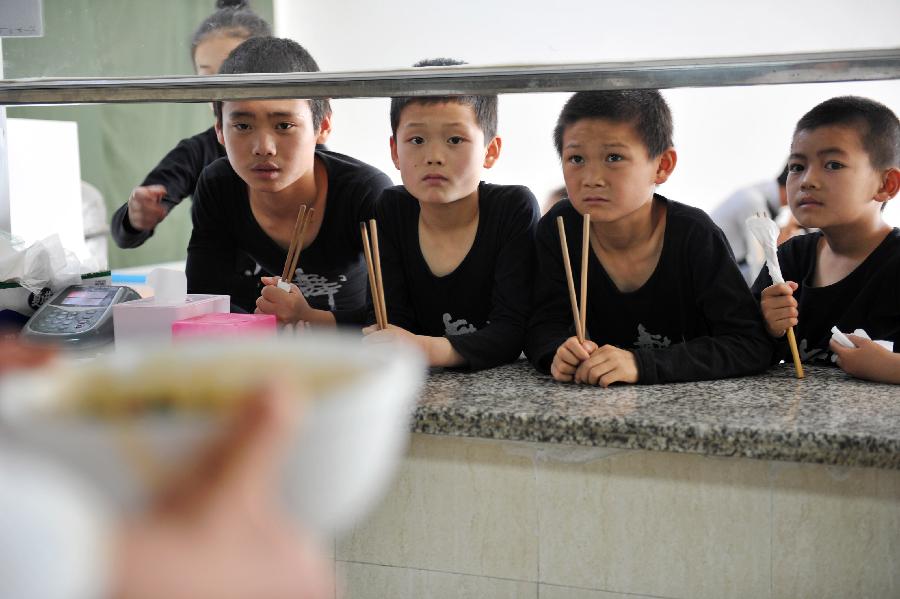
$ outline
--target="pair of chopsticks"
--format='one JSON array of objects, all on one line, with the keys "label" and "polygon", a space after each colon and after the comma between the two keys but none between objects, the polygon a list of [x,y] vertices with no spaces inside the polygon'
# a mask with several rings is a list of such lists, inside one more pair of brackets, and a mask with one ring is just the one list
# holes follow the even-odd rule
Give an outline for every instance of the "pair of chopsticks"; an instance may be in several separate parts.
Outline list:
[{"label": "pair of chopsticks", "polygon": [[301,205],[292,234],[291,240],[282,274],[281,280],[289,284],[292,280],[297,267],[300,253],[304,244],[306,230],[313,217],[315,210],[314,208],[307,209],[306,205]]},{"label": "pair of chopsticks", "polygon": [[564,224],[562,216],[557,217],[557,223],[563,259],[577,337],[578,341],[583,344],[586,338],[587,275],[588,253],[590,234],[590,214],[583,214],[583,231],[581,265],[580,298],[580,308],[576,296]]},{"label": "pair of chopsticks", "polygon": [[364,253],[368,274],[370,287],[374,306],[377,325],[379,330],[387,329],[388,321],[383,285],[378,239],[377,226],[375,219],[369,219],[367,232],[366,222],[360,222],[360,228]]}]

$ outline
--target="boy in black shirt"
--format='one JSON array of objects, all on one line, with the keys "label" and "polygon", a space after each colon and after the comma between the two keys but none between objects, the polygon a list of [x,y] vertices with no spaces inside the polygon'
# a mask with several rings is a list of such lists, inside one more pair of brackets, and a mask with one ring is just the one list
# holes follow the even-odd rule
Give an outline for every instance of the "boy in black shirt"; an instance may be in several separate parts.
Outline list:
[{"label": "boy in black shirt", "polygon": [[[365,318],[367,278],[357,223],[374,215],[373,203],[384,188],[392,181],[377,169],[352,158],[316,148],[317,138],[331,126],[328,100],[289,99],[215,102],[216,131],[228,154],[205,169],[198,182],[192,213],[194,227],[188,249],[186,272],[190,293],[229,293],[237,309],[275,314],[282,323],[302,321],[330,325],[343,322],[362,324]],[[319,71],[314,59],[298,44],[290,40],[260,37],[248,40],[235,49],[222,66],[220,73]],[[267,276],[281,272],[300,205],[316,209],[308,228],[296,280],[289,293],[275,287],[275,279],[264,275],[261,297],[257,288],[246,290],[232,268],[240,251],[252,257]]]},{"label": "boy in black shirt", "polygon": [[[555,130],[555,144],[563,163],[563,172],[569,199],[556,204],[538,224],[535,305],[529,327],[526,353],[538,370],[549,371],[556,380],[605,385],[616,382],[655,383],[719,378],[759,372],[768,366],[771,353],[758,310],[722,233],[701,210],[674,202],[654,193],[656,186],[667,181],[678,159],[672,145],[672,121],[668,106],[657,90],[578,92],[564,105]],[[556,222],[557,216],[563,216],[573,271],[581,271],[582,214],[590,214],[591,234],[588,266],[587,337],[582,345],[575,336]]]},{"label": "boy in black shirt", "polygon": [[[526,187],[492,185],[480,181],[482,168],[491,168],[500,154],[501,140],[496,136],[497,96],[394,98],[391,103],[391,151],[394,164],[400,171],[404,185],[386,190],[377,204],[381,256],[389,329],[377,332],[375,325],[364,330],[370,340],[395,337],[409,338],[425,352],[431,365],[483,369],[513,361],[521,355],[530,303],[531,272],[533,265],[533,233],[538,217],[537,201]],[[415,66],[443,66],[463,63],[444,60],[421,62]]]},{"label": "boy in black shirt", "polygon": [[837,355],[838,364],[851,375],[878,381],[900,383],[900,357],[877,344],[854,335],[847,335],[856,347],[846,348],[831,340],[833,326],[846,333],[863,328],[872,339],[894,342],[893,352],[900,352],[900,231],[883,222],[882,207],[900,190],[900,123],[890,108],[864,97],[835,97],[815,107],[798,121],[792,141],[787,186],[789,204],[797,221],[804,227],[819,228],[819,232],[792,239],[778,247],[779,261],[786,283],[774,286],[766,268],[761,272],[752,289],[760,301],[768,333],[778,340],[777,359],[785,357],[784,331],[794,325],[801,359],[808,362],[830,363],[829,349]]}]

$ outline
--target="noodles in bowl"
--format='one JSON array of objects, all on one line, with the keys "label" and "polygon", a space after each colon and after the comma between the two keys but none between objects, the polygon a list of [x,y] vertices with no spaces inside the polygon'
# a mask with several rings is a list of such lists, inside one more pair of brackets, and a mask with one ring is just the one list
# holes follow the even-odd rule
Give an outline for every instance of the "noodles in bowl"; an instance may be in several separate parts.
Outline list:
[{"label": "noodles in bowl", "polygon": [[6,431],[34,450],[47,453],[86,474],[114,501],[125,506],[147,499],[159,474],[182,463],[221,428],[221,420],[244,398],[266,385],[279,384],[287,396],[306,403],[301,427],[289,452],[283,479],[289,506],[307,526],[326,532],[350,527],[383,492],[408,440],[409,420],[425,370],[420,356],[404,346],[363,346],[356,337],[310,333],[297,338],[207,343],[199,342],[117,352],[88,363],[62,363],[0,380],[0,418]]},{"label": "noodles in bowl", "polygon": [[229,350],[225,356],[202,347],[195,347],[189,360],[182,354],[156,353],[134,364],[132,368],[111,369],[105,364],[89,364],[62,375],[67,387],[58,389],[61,400],[53,405],[53,410],[70,416],[79,417],[116,419],[165,414],[175,417],[194,415],[218,416],[229,413],[238,401],[272,384],[287,386],[297,397],[321,399],[342,388],[353,385],[363,373],[361,369],[341,368],[324,360],[295,363],[293,353],[282,353],[274,356],[251,347]]}]

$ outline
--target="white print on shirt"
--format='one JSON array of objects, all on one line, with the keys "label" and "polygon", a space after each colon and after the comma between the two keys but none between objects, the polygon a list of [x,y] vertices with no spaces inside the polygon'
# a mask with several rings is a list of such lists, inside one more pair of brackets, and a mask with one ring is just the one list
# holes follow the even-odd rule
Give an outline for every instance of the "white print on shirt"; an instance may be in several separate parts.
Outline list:
[{"label": "white print on shirt", "polygon": [[665,348],[671,345],[671,341],[668,337],[664,337],[660,334],[655,334],[649,333],[643,325],[639,323],[638,328],[638,336],[633,346],[643,349],[654,349]]},{"label": "white print on shirt", "polygon": [[801,362],[805,362],[818,361],[827,363],[831,358],[831,352],[819,348],[815,348],[811,350],[807,349],[809,345],[807,339],[801,339],[798,345],[798,352]]},{"label": "white print on shirt", "polygon": [[328,305],[330,310],[336,310],[335,296],[342,287],[341,282],[347,282],[346,275],[340,275],[337,281],[330,281],[321,275],[312,273],[304,273],[301,269],[297,269],[295,279],[305,298],[324,296],[328,296]]},{"label": "white print on shirt", "polygon": [[262,268],[260,264],[254,262],[255,266],[253,271],[247,270],[244,271],[244,275],[247,276],[258,276],[262,272]]},{"label": "white print on shirt", "polygon": [[448,313],[443,313],[443,320],[445,328],[445,334],[448,336],[452,336],[470,333],[477,331],[477,329],[473,324],[468,324],[466,320],[462,319],[455,321],[452,320],[452,316]]}]

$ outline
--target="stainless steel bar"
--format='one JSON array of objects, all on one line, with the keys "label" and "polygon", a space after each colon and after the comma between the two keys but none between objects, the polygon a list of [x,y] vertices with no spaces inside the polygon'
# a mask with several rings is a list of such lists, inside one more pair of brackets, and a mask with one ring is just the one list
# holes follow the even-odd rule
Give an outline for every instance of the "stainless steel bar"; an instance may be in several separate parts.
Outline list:
[{"label": "stainless steel bar", "polygon": [[584,64],[478,67],[471,66],[380,71],[229,75],[198,77],[40,79],[0,81],[0,105],[38,104],[158,102],[203,102],[226,99],[287,98],[330,98],[549,92],[567,92],[583,90],[738,86],[896,79],[900,78],[900,48],[854,51]]},{"label": "stainless steel bar", "polygon": [[[8,161],[8,145],[6,108],[0,104],[0,231],[11,231],[11,209]],[[0,79],[3,75],[3,48],[2,39],[0,39]]]}]

